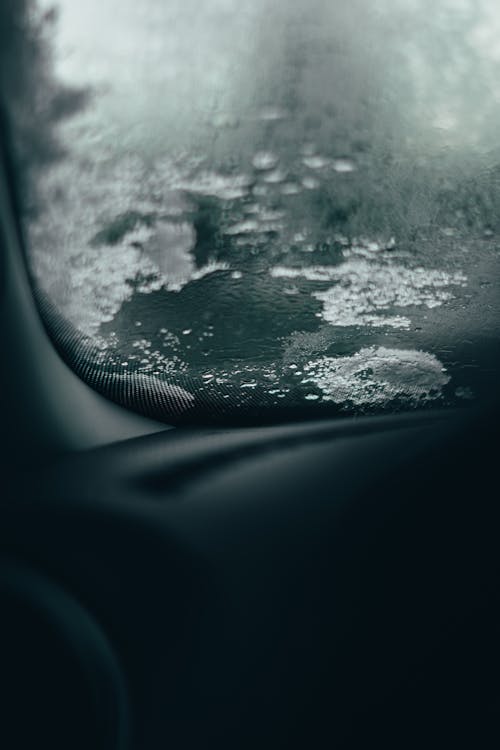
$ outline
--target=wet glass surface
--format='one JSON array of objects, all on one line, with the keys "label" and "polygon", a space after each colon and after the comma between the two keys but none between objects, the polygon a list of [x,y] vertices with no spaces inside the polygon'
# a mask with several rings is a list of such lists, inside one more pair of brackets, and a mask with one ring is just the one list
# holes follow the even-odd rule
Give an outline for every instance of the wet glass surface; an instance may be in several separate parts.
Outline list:
[{"label": "wet glass surface", "polygon": [[242,407],[256,403],[270,409],[306,405],[358,412],[472,401],[496,379],[500,208],[500,10],[496,2],[459,0],[370,2],[193,0],[133,2],[128,0],[60,0],[45,21],[44,43],[52,52],[56,87],[85,92],[75,106],[51,121],[62,154],[36,170],[33,204],[26,220],[29,254],[35,277],[65,318],[97,345],[96,366],[119,372],[137,372]]}]

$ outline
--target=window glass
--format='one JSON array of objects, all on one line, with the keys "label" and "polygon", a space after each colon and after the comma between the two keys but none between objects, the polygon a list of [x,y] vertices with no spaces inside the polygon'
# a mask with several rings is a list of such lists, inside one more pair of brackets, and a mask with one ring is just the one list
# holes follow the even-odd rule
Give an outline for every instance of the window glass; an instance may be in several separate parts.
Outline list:
[{"label": "window glass", "polygon": [[199,409],[216,413],[361,413],[466,403],[479,397],[496,378],[500,207],[500,8],[495,0],[352,0],[348,3],[325,0],[59,0],[54,5],[22,2],[24,42],[11,49],[11,61],[23,55],[24,106],[16,87],[6,81],[25,208],[24,219],[28,256],[37,288],[63,321],[52,327],[68,359],[82,362],[93,386],[113,375],[114,398],[122,384],[174,395],[179,413]]}]

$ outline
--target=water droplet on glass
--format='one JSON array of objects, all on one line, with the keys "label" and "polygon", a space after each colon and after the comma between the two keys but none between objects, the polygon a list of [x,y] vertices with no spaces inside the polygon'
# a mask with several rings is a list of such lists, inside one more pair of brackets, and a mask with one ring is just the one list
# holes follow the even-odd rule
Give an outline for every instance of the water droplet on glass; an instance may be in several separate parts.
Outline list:
[{"label": "water droplet on glass", "polygon": [[255,153],[252,161],[254,168],[260,171],[265,171],[273,169],[276,167],[279,161],[279,157],[271,151],[260,151]]},{"label": "water droplet on glass", "polygon": [[278,184],[283,182],[286,178],[286,173],[282,170],[278,168],[274,170],[267,173],[262,179],[267,183],[274,184]]},{"label": "water droplet on glass", "polygon": [[317,155],[313,155],[309,156],[305,156],[302,161],[305,166],[311,169],[321,169],[327,166],[331,162],[328,158]]},{"label": "water droplet on glass", "polygon": [[303,187],[309,190],[313,190],[319,188],[320,184],[319,180],[313,177],[306,177],[302,179],[302,183]]},{"label": "water droplet on glass", "polygon": [[259,119],[266,121],[278,121],[287,118],[287,112],[283,109],[273,106],[267,106],[262,109],[259,114]]},{"label": "water droplet on glass", "polygon": [[353,161],[345,158],[342,158],[333,160],[333,169],[338,173],[349,173],[355,171],[356,167]]},{"label": "water droplet on glass", "polygon": [[281,193],[285,195],[294,195],[300,193],[301,189],[297,183],[289,182],[285,182],[281,187]]}]

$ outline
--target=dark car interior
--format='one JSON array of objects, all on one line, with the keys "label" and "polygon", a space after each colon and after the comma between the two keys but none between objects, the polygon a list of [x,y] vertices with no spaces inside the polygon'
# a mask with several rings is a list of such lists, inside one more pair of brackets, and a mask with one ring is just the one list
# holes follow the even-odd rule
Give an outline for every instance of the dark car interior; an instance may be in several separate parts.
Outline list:
[{"label": "dark car interior", "polygon": [[254,410],[242,418],[166,420],[135,396],[88,382],[54,340],[54,327],[34,293],[17,188],[10,122],[2,116],[2,159],[0,167],[0,401],[1,405],[0,562],[0,748],[7,750],[94,750],[346,748],[496,748],[500,746],[500,512],[498,502],[499,409],[497,383],[500,349],[493,331],[474,342],[477,360],[487,364],[484,386],[477,399],[457,406],[341,414],[285,410],[275,420]]}]

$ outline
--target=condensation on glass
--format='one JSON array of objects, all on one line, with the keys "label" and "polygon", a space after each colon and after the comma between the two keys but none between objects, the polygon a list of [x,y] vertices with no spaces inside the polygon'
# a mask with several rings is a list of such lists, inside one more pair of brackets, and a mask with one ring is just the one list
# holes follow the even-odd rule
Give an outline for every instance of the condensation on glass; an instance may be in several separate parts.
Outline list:
[{"label": "condensation on glass", "polygon": [[236,408],[259,404],[267,408],[330,407],[351,413],[465,402],[475,398],[492,372],[488,343],[498,323],[498,231],[500,227],[500,6],[493,0],[352,0],[348,3],[325,0],[168,0],[58,0],[45,37],[54,65],[53,85],[83,92],[78,104],[52,124],[62,153],[36,172],[36,208],[26,220],[30,260],[37,282],[69,323],[95,345],[95,367],[152,378],[184,393],[186,409],[200,393]]}]

